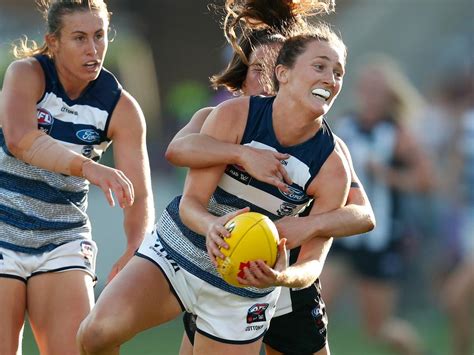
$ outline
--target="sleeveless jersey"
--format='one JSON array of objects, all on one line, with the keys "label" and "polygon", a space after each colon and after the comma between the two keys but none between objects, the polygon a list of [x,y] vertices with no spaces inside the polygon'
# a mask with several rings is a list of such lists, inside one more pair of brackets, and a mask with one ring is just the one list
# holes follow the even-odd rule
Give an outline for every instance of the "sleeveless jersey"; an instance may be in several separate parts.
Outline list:
[{"label": "sleeveless jersey", "polygon": [[377,228],[360,236],[347,238],[338,239],[336,242],[349,248],[363,248],[374,252],[379,251],[387,247],[394,237],[394,217],[396,213],[396,194],[387,184],[374,179],[366,167],[371,160],[386,166],[393,166],[395,162],[394,152],[397,138],[397,128],[394,123],[388,120],[379,123],[369,131],[364,131],[359,125],[357,120],[353,117],[344,117],[339,121],[338,130],[338,134],[346,143],[351,153],[354,167],[371,203],[377,223]]},{"label": "sleeveless jersey", "polygon": [[[91,238],[91,227],[86,213],[89,182],[81,177],[67,176],[35,167],[15,158],[7,149],[3,133],[0,128],[0,246],[25,253],[40,253],[51,250],[60,245],[74,240]],[[120,97],[122,88],[114,76],[103,68],[96,80],[90,83],[83,94],[76,100],[69,99],[60,82],[53,61],[46,56],[40,55],[35,57],[40,63],[45,75],[45,92],[37,104],[37,119],[39,128],[71,150],[97,161],[111,142],[107,137],[107,130],[111,115]]]},{"label": "sleeveless jersey", "polygon": [[[293,182],[289,193],[283,192],[273,186],[259,181],[251,176],[241,167],[234,165],[229,165],[225,171],[209,201],[208,210],[212,214],[220,216],[244,207],[249,206],[252,211],[263,213],[273,220],[292,215],[296,215],[306,207],[312,199],[306,193],[307,187],[319,171],[321,167],[334,149],[335,143],[332,133],[326,122],[312,138],[303,143],[294,146],[284,147],[280,145],[274,133],[272,121],[272,105],[275,97],[251,97],[247,124],[240,144],[262,149],[267,149],[289,154],[290,158],[283,162],[287,171]],[[156,226],[162,245],[170,257],[181,267],[192,273],[199,278],[225,291],[245,297],[256,298],[271,292],[274,288],[262,289],[249,287],[245,288],[240,288],[229,285],[220,276],[208,257],[204,237],[193,232],[182,223],[179,217],[179,203],[180,197],[176,197],[166,208]]]}]

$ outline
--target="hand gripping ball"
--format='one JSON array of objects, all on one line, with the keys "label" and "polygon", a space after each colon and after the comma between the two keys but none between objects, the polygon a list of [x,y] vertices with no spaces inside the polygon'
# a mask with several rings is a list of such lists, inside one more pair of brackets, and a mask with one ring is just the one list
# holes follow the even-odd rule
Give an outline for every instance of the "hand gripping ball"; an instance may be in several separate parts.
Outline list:
[{"label": "hand gripping ball", "polygon": [[225,281],[233,286],[244,287],[237,280],[237,276],[243,277],[243,268],[249,264],[249,261],[262,260],[272,268],[275,264],[277,256],[279,237],[277,229],[274,223],[266,216],[262,214],[254,212],[246,212],[235,217],[226,223],[225,227],[231,234],[225,240],[229,247],[228,249],[222,248],[219,250],[225,255],[225,259],[217,258],[217,269]]}]

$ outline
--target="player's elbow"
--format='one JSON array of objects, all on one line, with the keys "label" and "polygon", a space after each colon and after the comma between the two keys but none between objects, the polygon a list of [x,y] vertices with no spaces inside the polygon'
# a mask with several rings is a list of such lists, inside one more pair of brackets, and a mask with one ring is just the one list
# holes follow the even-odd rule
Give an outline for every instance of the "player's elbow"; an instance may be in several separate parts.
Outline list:
[{"label": "player's elbow", "polygon": [[167,161],[174,165],[179,166],[180,166],[180,161],[179,157],[180,157],[179,143],[175,141],[172,141],[168,146],[165,153],[165,157]]},{"label": "player's elbow", "polygon": [[5,140],[5,144],[9,152],[15,157],[20,159],[22,154],[22,144],[20,144],[22,139],[24,135],[22,132],[17,132],[13,130],[10,131],[6,129],[3,129],[4,136]]},{"label": "player's elbow", "polygon": [[376,225],[376,221],[375,216],[372,211],[371,213],[368,214],[366,220],[366,232],[369,232],[375,229]]}]

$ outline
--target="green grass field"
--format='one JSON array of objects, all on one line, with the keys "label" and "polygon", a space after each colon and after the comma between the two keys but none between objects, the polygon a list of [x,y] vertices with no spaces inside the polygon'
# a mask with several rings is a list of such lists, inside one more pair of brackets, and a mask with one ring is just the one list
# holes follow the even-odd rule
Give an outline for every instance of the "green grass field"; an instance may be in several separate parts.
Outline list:
[{"label": "green grass field", "polygon": [[[363,334],[354,317],[348,319],[341,311],[341,314],[335,314],[330,321],[329,335],[332,355],[393,355],[389,351],[380,345],[370,344],[368,339]],[[182,333],[182,320],[178,319],[158,328],[149,330],[140,334],[122,347],[121,354],[128,355],[177,355]],[[427,345],[430,355],[448,355],[448,330],[444,319],[438,314],[434,312],[423,312],[423,314],[414,315],[410,318],[420,332]],[[39,353],[35,344],[29,327],[25,327],[23,350],[23,355],[38,355]]]}]

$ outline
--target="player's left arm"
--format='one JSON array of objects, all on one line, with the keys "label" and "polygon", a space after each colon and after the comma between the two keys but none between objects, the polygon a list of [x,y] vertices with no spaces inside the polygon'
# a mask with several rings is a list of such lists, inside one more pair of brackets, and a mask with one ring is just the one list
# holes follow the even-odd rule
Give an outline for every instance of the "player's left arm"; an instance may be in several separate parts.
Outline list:
[{"label": "player's left arm", "polygon": [[[300,252],[296,263],[288,267],[281,262],[284,257],[279,257],[277,264],[272,270],[262,261],[251,262],[249,268],[245,270],[245,278],[238,281],[248,286],[267,287],[271,285],[299,288],[309,287],[320,275],[332,242],[332,238],[328,237],[311,238],[301,246]],[[350,169],[341,150],[335,149],[311,183],[308,188],[308,193],[313,196],[316,202],[311,211],[309,216],[298,218],[303,228],[309,228],[315,215],[335,210],[344,206],[348,195],[350,184]],[[280,235],[280,238],[286,238],[286,235]]]},{"label": "player's left arm", "polygon": [[280,234],[285,235],[287,239],[287,248],[291,249],[301,245],[312,238],[317,237],[345,237],[353,235],[360,234],[370,231],[375,227],[375,217],[370,202],[364,189],[353,167],[352,160],[349,150],[343,140],[336,136],[337,146],[334,148],[341,153],[346,162],[350,173],[351,183],[347,199],[345,205],[332,211],[312,215],[303,226],[299,218],[289,217],[284,218],[276,224]]},{"label": "player's left arm", "polygon": [[126,251],[114,265],[109,276],[109,280],[115,276],[118,271],[122,269],[140,245],[146,232],[152,229],[154,218],[154,207],[151,183],[151,176],[148,155],[146,145],[146,124],[144,115],[138,103],[128,92],[124,91],[114,111],[109,128],[108,135],[113,141],[114,163],[116,168],[124,172],[133,184],[135,195],[134,203],[129,207],[124,208],[124,229],[127,240]]}]

